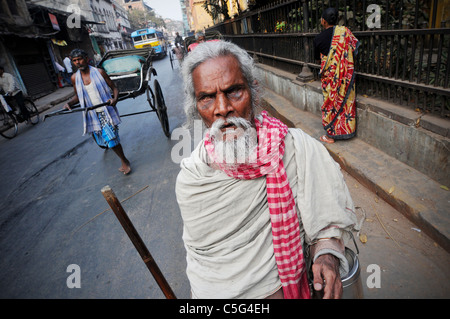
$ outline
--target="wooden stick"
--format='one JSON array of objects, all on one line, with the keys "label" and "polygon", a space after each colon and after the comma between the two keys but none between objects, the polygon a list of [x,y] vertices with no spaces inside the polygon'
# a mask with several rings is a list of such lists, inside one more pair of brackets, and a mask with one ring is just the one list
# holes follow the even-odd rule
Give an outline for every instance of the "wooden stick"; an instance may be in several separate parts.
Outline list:
[{"label": "wooden stick", "polygon": [[111,188],[107,185],[100,190],[119,221],[140,255],[142,259],[158,284],[167,299],[176,299],[176,298],[171,288],[161,272],[159,268],[129,218]]}]

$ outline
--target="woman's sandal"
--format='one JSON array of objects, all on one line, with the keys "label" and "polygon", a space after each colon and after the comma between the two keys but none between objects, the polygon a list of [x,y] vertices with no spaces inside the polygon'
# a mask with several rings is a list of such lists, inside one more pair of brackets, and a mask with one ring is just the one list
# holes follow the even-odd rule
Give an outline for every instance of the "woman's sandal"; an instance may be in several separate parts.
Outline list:
[{"label": "woman's sandal", "polygon": [[335,142],[334,139],[327,137],[329,136],[324,135],[320,137],[320,141],[330,144],[331,144]]}]

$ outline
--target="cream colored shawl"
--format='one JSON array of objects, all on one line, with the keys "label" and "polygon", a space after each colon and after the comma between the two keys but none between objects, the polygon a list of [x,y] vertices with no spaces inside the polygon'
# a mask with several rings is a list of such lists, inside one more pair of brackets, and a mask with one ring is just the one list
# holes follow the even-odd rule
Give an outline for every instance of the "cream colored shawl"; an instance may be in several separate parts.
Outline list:
[{"label": "cream colored shawl", "polygon": [[[187,253],[187,275],[190,281],[193,298],[263,298],[273,293],[281,287],[273,250],[270,218],[267,204],[266,181],[264,177],[252,180],[240,180],[229,177],[224,173],[207,165],[207,154],[202,142],[190,156],[182,161],[181,170],[177,178],[176,191],[177,198],[184,223],[183,239]],[[310,243],[316,239],[334,237],[347,239],[346,234],[356,223],[353,204],[339,167],[322,145],[299,129],[290,129],[285,141],[286,148],[283,160],[298,209],[302,241]]]}]

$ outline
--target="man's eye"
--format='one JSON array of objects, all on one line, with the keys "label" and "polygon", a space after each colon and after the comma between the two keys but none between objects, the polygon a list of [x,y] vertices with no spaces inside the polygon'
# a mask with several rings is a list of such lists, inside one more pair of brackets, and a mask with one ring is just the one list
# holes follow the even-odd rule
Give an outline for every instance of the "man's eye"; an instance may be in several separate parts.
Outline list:
[{"label": "man's eye", "polygon": [[233,99],[237,99],[241,97],[242,95],[242,89],[240,88],[235,88],[227,92],[227,94],[228,98]]},{"label": "man's eye", "polygon": [[211,106],[214,100],[214,96],[208,95],[203,95],[199,97],[197,101],[199,107],[200,106],[202,109],[209,108],[210,104]]},{"label": "man's eye", "polygon": [[198,100],[202,102],[206,102],[211,100],[212,98],[212,96],[208,95],[202,95]]}]

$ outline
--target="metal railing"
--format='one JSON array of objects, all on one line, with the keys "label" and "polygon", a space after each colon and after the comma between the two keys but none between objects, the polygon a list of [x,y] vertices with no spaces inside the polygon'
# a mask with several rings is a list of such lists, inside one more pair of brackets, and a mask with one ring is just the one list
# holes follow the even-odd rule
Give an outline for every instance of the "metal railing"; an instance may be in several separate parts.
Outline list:
[{"label": "metal railing", "polygon": [[360,42],[359,53],[354,64],[357,76],[357,93],[379,98],[423,112],[436,114],[446,118],[450,118],[450,91],[449,87],[450,57],[450,21],[443,20],[437,13],[443,10],[438,0],[369,1],[373,6],[369,8],[368,1],[338,1],[305,0],[301,1],[283,0],[246,13],[208,29],[221,32],[225,38],[241,46],[263,63],[300,75],[307,66],[317,80],[320,67],[319,61],[314,61],[313,52],[313,39],[321,31],[320,18],[324,9],[330,6],[338,8],[340,15],[339,24],[348,26]]}]

